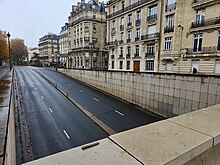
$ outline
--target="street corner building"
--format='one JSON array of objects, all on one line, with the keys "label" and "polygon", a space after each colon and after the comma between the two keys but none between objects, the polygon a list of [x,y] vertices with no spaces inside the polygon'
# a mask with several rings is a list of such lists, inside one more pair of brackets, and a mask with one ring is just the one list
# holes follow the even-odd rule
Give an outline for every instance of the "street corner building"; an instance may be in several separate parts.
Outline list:
[{"label": "street corner building", "polygon": [[68,32],[69,42],[68,63],[68,67],[71,68],[97,69],[108,69],[108,52],[105,47],[106,39],[106,15],[104,3],[101,3],[97,0],[88,1],[87,3],[83,0],[75,5],[72,6],[72,11],[68,19]]}]

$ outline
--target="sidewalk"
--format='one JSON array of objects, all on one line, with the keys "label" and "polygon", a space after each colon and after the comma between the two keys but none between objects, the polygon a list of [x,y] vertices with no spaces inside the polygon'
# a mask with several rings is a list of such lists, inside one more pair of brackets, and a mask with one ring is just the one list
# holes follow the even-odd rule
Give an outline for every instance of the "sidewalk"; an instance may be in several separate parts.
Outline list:
[{"label": "sidewalk", "polygon": [[10,69],[9,66],[0,66],[0,77],[1,79],[3,75]]}]

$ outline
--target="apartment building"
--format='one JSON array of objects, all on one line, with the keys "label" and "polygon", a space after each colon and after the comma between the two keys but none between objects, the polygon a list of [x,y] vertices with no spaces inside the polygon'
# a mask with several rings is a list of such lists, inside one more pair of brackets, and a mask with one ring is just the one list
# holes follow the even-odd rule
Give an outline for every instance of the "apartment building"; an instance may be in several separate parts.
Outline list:
[{"label": "apartment building", "polygon": [[39,41],[38,48],[39,46],[39,56],[42,61],[41,61],[43,66],[48,65],[54,64],[53,63],[58,61],[58,37],[57,35],[52,33],[48,33],[48,34],[40,38]]},{"label": "apartment building", "polygon": [[68,39],[68,23],[66,23],[62,28],[61,26],[61,30],[58,36],[59,38],[58,42],[59,44],[59,56],[60,66],[66,67],[68,59],[69,44]]},{"label": "apartment building", "polygon": [[142,71],[142,72],[146,71],[150,72],[158,71],[159,67],[159,52],[160,30],[160,21],[161,17],[160,13],[161,4],[160,0],[110,0],[107,5],[107,47],[109,50],[109,70],[133,71],[137,72]]},{"label": "apartment building", "polygon": [[106,33],[106,14],[104,4],[99,2],[98,0],[91,0],[86,3],[85,0],[81,0],[81,2],[78,2],[77,5],[72,5],[72,11],[68,19],[69,28],[68,29],[69,43],[68,64],[68,68],[75,68],[96,69],[105,69],[108,65],[108,54],[106,49],[105,51]]},{"label": "apartment building", "polygon": [[160,72],[175,72],[192,73],[194,67],[198,73],[216,74],[220,73],[220,0],[169,0],[165,2],[162,8],[162,30],[160,58]]},{"label": "apartment building", "polygon": [[35,48],[28,48],[28,61],[30,61],[35,55],[39,55],[39,48],[37,47],[33,47]]}]

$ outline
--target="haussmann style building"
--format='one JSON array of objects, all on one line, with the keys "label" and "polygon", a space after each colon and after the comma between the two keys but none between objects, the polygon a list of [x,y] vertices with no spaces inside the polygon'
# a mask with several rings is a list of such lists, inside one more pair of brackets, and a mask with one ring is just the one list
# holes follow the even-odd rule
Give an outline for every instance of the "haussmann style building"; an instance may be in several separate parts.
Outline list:
[{"label": "haussmann style building", "polygon": [[41,60],[43,66],[45,66],[54,65],[58,60],[58,49],[59,51],[58,44],[58,37],[57,35],[52,33],[48,33],[48,34],[40,38],[39,41],[38,48],[39,46],[39,56]]},{"label": "haussmann style building", "polygon": [[75,68],[96,69],[106,69],[108,66],[108,54],[105,48],[106,36],[106,14],[104,4],[99,2],[98,0],[92,0],[87,2],[87,3],[83,0],[80,1],[82,2],[78,2],[77,5],[72,5],[72,11],[68,19],[69,20],[68,24],[69,24],[68,30],[69,42],[68,65],[69,68]]}]

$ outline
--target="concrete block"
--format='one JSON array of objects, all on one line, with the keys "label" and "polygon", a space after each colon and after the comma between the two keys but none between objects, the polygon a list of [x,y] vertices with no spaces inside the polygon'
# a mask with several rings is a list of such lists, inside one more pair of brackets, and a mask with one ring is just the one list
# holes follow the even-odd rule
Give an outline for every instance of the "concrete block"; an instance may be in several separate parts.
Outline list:
[{"label": "concrete block", "polygon": [[218,87],[217,84],[209,84],[209,91],[208,92],[212,94],[217,94]]},{"label": "concrete block", "polygon": [[218,95],[210,94],[209,93],[208,100],[208,106],[211,106],[216,104],[216,96]]},{"label": "concrete block", "polygon": [[185,106],[185,99],[180,99],[179,106],[182,108],[186,107]]},{"label": "concrete block", "polygon": [[185,99],[186,97],[186,90],[181,89],[180,92],[180,97],[181,99]]},{"label": "concrete block", "polygon": [[173,105],[174,99],[174,97],[172,96],[168,96],[168,103],[172,105]]},{"label": "concrete block", "polygon": [[[190,100],[186,100],[186,104],[185,105],[186,109],[191,110],[192,108],[192,102],[194,101]],[[187,112],[189,112],[188,110]]]},{"label": "concrete block", "polygon": [[195,101],[200,101],[200,93],[198,92],[193,92],[193,96],[192,100]]},{"label": "concrete block", "polygon": [[193,82],[189,82],[188,80],[187,85],[187,89],[188,91],[192,91],[193,89]]},{"label": "concrete block", "polygon": [[146,164],[154,165],[165,164],[183,164],[187,162],[193,158],[199,155],[208,149],[212,147],[212,137],[203,134],[192,130],[174,123],[166,121],[162,121],[145,126],[141,127],[111,136],[110,137],[113,141],[140,161],[141,163]]},{"label": "concrete block", "polygon": [[98,145],[88,149],[82,150],[82,147],[79,147],[59,153],[46,157],[41,159],[26,163],[26,165],[40,165],[44,164],[51,165],[57,165],[61,164],[70,165],[74,164],[81,165],[86,165],[90,164],[101,165],[106,164],[104,165],[117,164],[128,165],[126,164],[133,165],[140,165],[140,163],[118,146],[108,139],[104,139],[99,141],[98,140]]},{"label": "concrete block", "polygon": [[174,91],[174,97],[180,97],[180,89],[175,88]]},{"label": "concrete block", "polygon": [[191,100],[192,100],[193,96],[193,92],[191,91],[187,91],[186,94],[186,99]]},{"label": "concrete block", "polygon": [[200,92],[201,90],[201,83],[199,82],[194,82],[193,85],[193,91]]},{"label": "concrete block", "polygon": [[206,93],[208,93],[209,85],[207,83],[203,83],[202,85],[201,83],[201,92]]},{"label": "concrete block", "polygon": [[175,85],[176,90],[177,89],[181,89],[180,81],[181,82],[180,80],[176,80]]},{"label": "concrete block", "polygon": [[205,103],[199,102],[199,109],[202,109],[207,107],[207,104]]},{"label": "concrete block", "polygon": [[194,110],[198,110],[199,108],[199,102],[195,101],[193,101],[192,104],[192,108],[193,112]]},{"label": "concrete block", "polygon": [[171,121],[184,126],[186,127],[197,131],[210,136],[210,137],[214,137],[214,145],[220,144],[220,126],[219,128],[220,122],[220,105],[217,105],[210,107],[200,110],[187,114],[170,119],[167,120],[170,121]]},{"label": "concrete block", "polygon": [[175,97],[174,98],[173,105],[178,107],[179,105],[179,103],[180,99]]},{"label": "concrete block", "polygon": [[220,95],[217,95],[216,100],[216,104],[220,104]]},{"label": "concrete block", "polygon": [[201,93],[200,96],[200,102],[205,103],[207,103],[208,99],[208,97],[207,93]]},{"label": "concrete block", "polygon": [[159,93],[162,94],[164,93],[164,87],[160,86],[159,89]]},{"label": "concrete block", "polygon": [[184,90],[188,89],[187,88],[187,81],[181,81],[180,85],[182,86],[180,88]]}]

